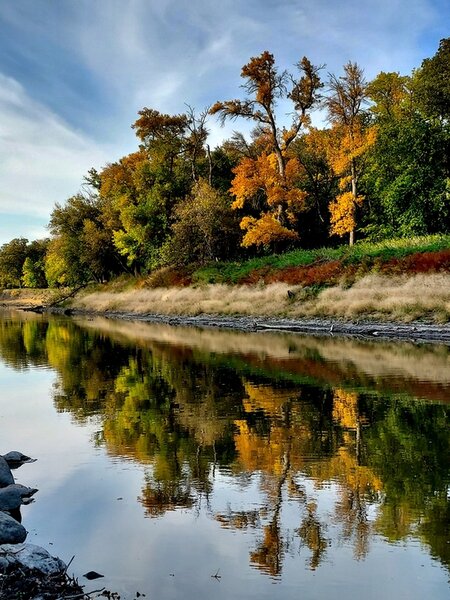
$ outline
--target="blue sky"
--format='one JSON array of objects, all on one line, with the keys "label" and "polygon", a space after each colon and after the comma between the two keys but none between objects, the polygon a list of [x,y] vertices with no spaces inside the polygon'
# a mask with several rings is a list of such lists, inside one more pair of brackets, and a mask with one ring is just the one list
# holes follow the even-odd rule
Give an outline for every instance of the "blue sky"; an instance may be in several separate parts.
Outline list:
[{"label": "blue sky", "polygon": [[[55,202],[62,203],[79,190],[83,176],[91,166],[100,167],[136,149],[137,141],[130,127],[137,117],[137,112],[145,106],[169,113],[184,112],[186,103],[200,110],[216,101],[239,97],[240,71],[243,64],[266,49],[274,54],[280,68],[291,68],[305,54],[314,64],[326,64],[325,72],[339,73],[347,60],[358,61],[369,80],[382,70],[407,74],[438,49],[439,39],[450,36],[450,0],[213,0],[0,0],[0,245],[16,237],[38,238],[47,236],[46,225]],[[238,123],[223,130],[212,117],[209,122],[211,146],[217,145]]]}]

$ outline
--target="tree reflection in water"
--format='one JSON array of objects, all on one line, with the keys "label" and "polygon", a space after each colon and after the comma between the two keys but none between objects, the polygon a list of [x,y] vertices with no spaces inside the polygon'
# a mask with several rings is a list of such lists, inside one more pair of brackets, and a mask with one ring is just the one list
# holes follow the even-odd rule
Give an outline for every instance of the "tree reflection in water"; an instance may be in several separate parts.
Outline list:
[{"label": "tree reflection in water", "polygon": [[[174,341],[172,329],[140,325],[140,338],[125,335],[124,326],[83,322],[30,316],[21,320],[15,318],[0,320],[0,355],[3,361],[19,370],[32,365],[50,365],[59,374],[53,398],[57,410],[69,412],[78,423],[96,414],[102,424],[94,442],[105,446],[109,453],[146,464],[145,479],[139,499],[148,517],[158,517],[176,509],[205,510],[221,527],[250,532],[249,563],[273,578],[281,575],[286,554],[301,553],[310,569],[317,569],[334,544],[351,544],[356,560],[366,557],[374,534],[394,542],[413,535],[429,546],[431,555],[450,567],[450,547],[446,535],[449,518],[449,466],[448,405],[441,402],[450,388],[444,372],[450,356],[447,348],[421,349],[404,344],[403,352],[410,357],[407,369],[399,355],[399,345],[379,345],[376,352],[359,342],[278,337],[247,337],[219,334],[221,352],[210,333],[203,339],[194,329]],[[257,484],[261,503],[218,510],[211,501],[218,472],[243,487]],[[430,383],[424,387],[420,364],[425,362]],[[329,505],[322,506],[325,491]],[[375,362],[368,360],[371,350]]]}]

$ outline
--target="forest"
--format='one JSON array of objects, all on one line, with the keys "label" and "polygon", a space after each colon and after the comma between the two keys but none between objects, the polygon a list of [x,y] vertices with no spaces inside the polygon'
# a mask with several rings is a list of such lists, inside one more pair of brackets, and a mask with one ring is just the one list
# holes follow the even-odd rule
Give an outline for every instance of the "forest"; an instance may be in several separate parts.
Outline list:
[{"label": "forest", "polygon": [[[185,113],[170,115],[145,106],[132,126],[137,136],[137,150],[98,170],[92,168],[80,183],[79,192],[55,205],[48,224],[49,238],[40,240],[14,239],[0,247],[0,288],[73,286],[111,280],[123,274],[145,277],[167,267],[180,272],[192,265],[203,266],[226,261],[239,262],[298,249],[332,248],[361,241],[372,242],[448,233],[450,229],[450,38],[445,38],[432,58],[427,58],[408,75],[384,71],[368,82],[360,65],[349,61],[338,74],[328,74],[324,65],[314,65],[304,56],[291,72],[283,69],[268,50],[242,66],[240,98],[221,100],[200,111],[185,103]],[[222,122],[251,123],[250,136],[238,130],[214,149],[208,145],[208,123],[216,117]],[[321,127],[312,124],[321,119]]]}]

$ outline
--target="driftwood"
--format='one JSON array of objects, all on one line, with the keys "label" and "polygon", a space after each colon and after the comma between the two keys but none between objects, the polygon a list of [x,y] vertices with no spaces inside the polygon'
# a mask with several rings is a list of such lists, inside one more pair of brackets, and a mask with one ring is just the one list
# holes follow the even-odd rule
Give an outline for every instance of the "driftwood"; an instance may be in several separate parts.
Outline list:
[{"label": "driftwood", "polygon": [[[24,307],[23,310],[27,312],[44,313],[42,312],[50,311],[57,308],[58,305],[63,302],[76,295],[79,291],[87,286],[87,284],[83,284],[72,289],[69,293],[62,296],[60,296],[55,300],[45,305],[41,305],[29,307]],[[71,308],[64,309],[64,314],[71,314]]]}]

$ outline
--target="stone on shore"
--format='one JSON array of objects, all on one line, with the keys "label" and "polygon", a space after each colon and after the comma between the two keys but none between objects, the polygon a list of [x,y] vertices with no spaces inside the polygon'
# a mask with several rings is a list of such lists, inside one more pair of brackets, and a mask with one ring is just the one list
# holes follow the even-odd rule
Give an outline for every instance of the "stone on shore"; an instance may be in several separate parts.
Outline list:
[{"label": "stone on shore", "polygon": [[22,543],[26,539],[27,533],[25,529],[21,524],[8,514],[0,511],[0,544],[17,544]]},{"label": "stone on shore", "polygon": [[8,511],[17,509],[23,504],[27,504],[32,501],[31,497],[38,491],[36,488],[31,488],[18,484],[12,484],[0,489],[0,511]]},{"label": "stone on shore", "polygon": [[66,569],[66,565],[61,559],[51,556],[48,551],[38,545],[28,544],[13,545],[5,544],[0,547],[0,557],[1,559],[0,568],[5,565],[7,569],[19,567],[25,567],[32,570],[36,570],[45,575],[54,575],[64,573]]},{"label": "stone on shore", "polygon": [[8,464],[10,468],[14,469],[19,467],[25,463],[35,462],[36,460],[24,454],[19,451],[11,451],[6,454],[2,456]]},{"label": "stone on shore", "polygon": [[14,479],[9,466],[6,460],[0,455],[0,488],[5,487],[11,484],[14,484]]}]

